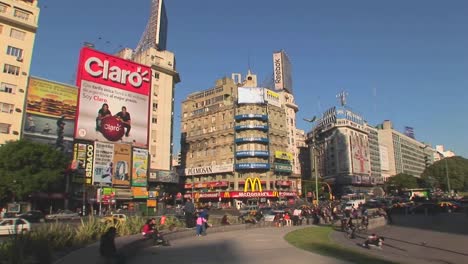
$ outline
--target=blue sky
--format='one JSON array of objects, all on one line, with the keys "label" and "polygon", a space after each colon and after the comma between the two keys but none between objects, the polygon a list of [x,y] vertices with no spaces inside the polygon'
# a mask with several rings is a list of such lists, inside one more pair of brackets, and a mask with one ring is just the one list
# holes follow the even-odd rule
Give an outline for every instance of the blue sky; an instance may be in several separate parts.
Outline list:
[{"label": "blue sky", "polygon": [[[364,0],[321,1],[305,0],[286,1],[272,0],[243,0],[231,1],[209,0],[192,1],[182,0],[166,0],[166,7],[169,20],[168,49],[176,54],[177,65],[182,81],[176,88],[175,146],[179,147],[180,101],[190,93],[212,87],[216,79],[237,72],[245,73],[249,66],[261,82],[272,74],[272,52],[284,48],[292,61],[295,99],[300,108],[297,127],[308,130],[308,126],[301,118],[319,114],[337,103],[336,94],[345,89],[348,93],[348,104],[371,124],[377,124],[387,119],[392,120],[396,129],[402,132],[405,126],[414,127],[416,139],[433,144],[442,144],[464,157],[468,157],[468,108],[468,1],[460,0],[443,1],[435,0],[400,0],[386,1]],[[135,48],[145,28],[149,13],[150,0],[83,0],[77,1],[43,0],[39,2],[41,12],[32,65],[32,75],[67,83],[74,81],[79,50],[84,41],[95,43],[97,49],[112,53],[123,47]]]}]

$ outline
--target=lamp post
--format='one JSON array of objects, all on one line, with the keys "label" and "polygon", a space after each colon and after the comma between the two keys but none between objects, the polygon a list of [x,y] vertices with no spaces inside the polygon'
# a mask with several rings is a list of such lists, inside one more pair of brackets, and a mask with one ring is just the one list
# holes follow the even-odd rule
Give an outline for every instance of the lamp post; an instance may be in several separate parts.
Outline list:
[{"label": "lamp post", "polygon": [[[312,128],[312,133],[311,150],[311,154],[312,156],[311,161],[311,165],[313,162],[314,168],[314,170],[311,169],[311,173],[314,171],[315,177],[315,204],[318,204],[318,174],[317,157],[316,159],[317,155],[316,149],[317,151],[316,144],[316,130]],[[315,116],[311,119],[302,119],[305,121],[311,123],[315,122],[316,118],[316,116]]]}]

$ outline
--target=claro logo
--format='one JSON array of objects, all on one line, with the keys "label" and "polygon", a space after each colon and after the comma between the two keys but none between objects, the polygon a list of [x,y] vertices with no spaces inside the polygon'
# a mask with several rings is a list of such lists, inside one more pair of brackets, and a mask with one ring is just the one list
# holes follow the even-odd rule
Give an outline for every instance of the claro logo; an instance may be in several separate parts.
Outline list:
[{"label": "claro logo", "polygon": [[128,83],[134,87],[138,88],[142,86],[143,82],[149,82],[148,73],[149,75],[148,69],[142,72],[141,67],[137,67],[137,71],[133,72],[129,70],[122,69],[118,66],[109,64],[111,63],[107,60],[102,61],[102,60],[96,57],[89,57],[84,64],[84,68],[87,73],[94,77],[112,81],[124,85]]},{"label": "claro logo", "polygon": [[253,178],[255,179],[249,178],[247,178],[245,182],[244,191],[245,192],[247,192],[249,188],[249,184],[250,185],[251,191],[255,192],[257,188],[256,187],[257,185],[259,193],[260,192],[262,192],[262,187],[261,182],[259,178]]}]

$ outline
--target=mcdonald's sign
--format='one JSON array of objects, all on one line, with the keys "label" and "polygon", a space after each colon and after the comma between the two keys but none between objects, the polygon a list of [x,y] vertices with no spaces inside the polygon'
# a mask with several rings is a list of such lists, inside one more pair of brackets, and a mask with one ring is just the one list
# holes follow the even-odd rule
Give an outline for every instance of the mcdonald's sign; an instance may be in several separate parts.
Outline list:
[{"label": "mcdonald's sign", "polygon": [[226,198],[230,198],[230,192],[226,192],[228,191],[224,192],[224,193],[223,197]]},{"label": "mcdonald's sign", "polygon": [[262,187],[260,179],[258,177],[253,179],[251,178],[247,178],[245,182],[244,191],[245,192],[247,192],[249,188],[249,184],[250,186],[251,191],[255,192],[257,188],[255,187],[258,186],[258,191],[261,192],[262,192]]}]

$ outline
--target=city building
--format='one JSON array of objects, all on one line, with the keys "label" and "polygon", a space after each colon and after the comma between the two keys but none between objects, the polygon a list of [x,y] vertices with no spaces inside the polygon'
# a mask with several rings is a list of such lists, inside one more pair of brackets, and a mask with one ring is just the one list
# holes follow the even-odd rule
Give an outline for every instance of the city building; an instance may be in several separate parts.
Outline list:
[{"label": "city building", "polygon": [[378,130],[378,139],[380,152],[381,170],[382,177],[386,179],[399,173],[403,173],[419,177],[426,167],[433,163],[435,150],[428,144],[421,142],[398,131],[394,130],[390,120],[385,120],[383,123],[377,126]]},{"label": "city building", "polygon": [[434,161],[438,161],[448,157],[453,157],[457,155],[452,151],[450,150],[445,150],[444,145],[436,145],[435,151],[436,150],[434,157]]},{"label": "city building", "polygon": [[324,112],[321,117],[317,119],[315,126],[307,135],[307,142],[309,145],[311,156],[312,174],[310,179],[315,178],[315,174],[322,180],[332,185],[335,196],[339,196],[349,192],[364,191],[365,190],[370,191],[377,185],[383,182],[380,172],[380,164],[378,150],[378,140],[375,130],[369,127],[362,116],[346,106],[345,97],[344,92],[339,95],[341,102],[341,106],[337,107],[333,107]]},{"label": "city building", "polygon": [[0,145],[11,140],[17,140],[21,137],[22,131],[22,120],[25,103],[26,93],[29,74],[36,32],[38,28],[39,13],[39,9],[37,1],[17,0],[0,0],[0,49],[3,53],[0,65],[2,69],[0,72]]},{"label": "city building", "polygon": [[223,78],[216,81],[215,87],[191,94],[182,102],[181,140],[181,174],[185,176],[185,197],[193,197],[201,202],[214,201],[237,206],[252,199],[258,202],[263,202],[294,197],[296,193],[291,179],[293,155],[288,150],[288,130],[286,112],[279,100],[279,94],[267,89],[257,87],[257,76],[249,71],[244,81],[239,74],[234,74],[232,78]]}]

